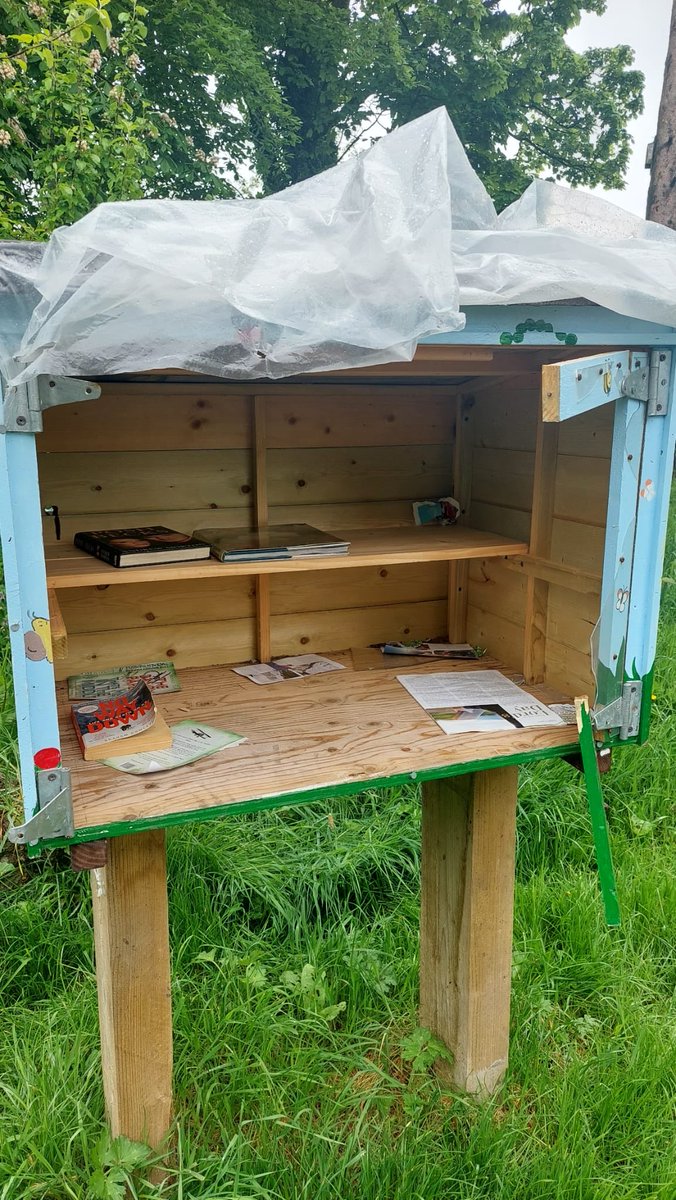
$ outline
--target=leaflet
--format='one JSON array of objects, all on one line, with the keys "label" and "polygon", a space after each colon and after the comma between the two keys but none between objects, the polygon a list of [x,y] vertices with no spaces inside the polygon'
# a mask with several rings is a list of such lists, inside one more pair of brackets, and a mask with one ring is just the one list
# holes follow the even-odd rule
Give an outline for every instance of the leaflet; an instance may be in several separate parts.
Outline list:
[{"label": "leaflet", "polygon": [[125,754],[103,760],[106,765],[126,773],[137,775],[172,770],[191,763],[216,752],[228,746],[232,747],[247,740],[244,736],[187,720],[171,726],[172,744],[168,749],[134,754]]}]

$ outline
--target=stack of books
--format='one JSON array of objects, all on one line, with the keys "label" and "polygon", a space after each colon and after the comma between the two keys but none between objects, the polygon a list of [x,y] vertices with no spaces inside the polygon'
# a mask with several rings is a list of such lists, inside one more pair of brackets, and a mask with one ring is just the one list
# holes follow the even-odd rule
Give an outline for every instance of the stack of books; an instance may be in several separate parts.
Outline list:
[{"label": "stack of books", "polygon": [[207,528],[196,530],[193,535],[196,540],[210,543],[212,556],[223,562],[283,560],[297,558],[334,556],[348,553],[350,543],[340,538],[304,524],[264,526],[253,530],[244,530],[216,528]]}]

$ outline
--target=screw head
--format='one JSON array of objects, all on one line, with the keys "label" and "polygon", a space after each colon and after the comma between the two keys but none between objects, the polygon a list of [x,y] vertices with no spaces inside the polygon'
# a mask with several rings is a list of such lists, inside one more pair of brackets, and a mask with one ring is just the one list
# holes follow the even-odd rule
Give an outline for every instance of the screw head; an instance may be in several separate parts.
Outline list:
[{"label": "screw head", "polygon": [[27,422],[25,416],[17,416],[16,420],[16,424],[19,426],[25,426]]}]

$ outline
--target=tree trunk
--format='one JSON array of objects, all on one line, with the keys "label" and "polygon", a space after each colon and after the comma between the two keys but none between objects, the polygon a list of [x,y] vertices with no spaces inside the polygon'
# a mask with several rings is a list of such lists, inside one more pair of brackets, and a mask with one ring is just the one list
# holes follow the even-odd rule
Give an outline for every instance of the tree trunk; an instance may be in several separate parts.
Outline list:
[{"label": "tree trunk", "polygon": [[676,0],[674,0],[671,21],[657,129],[653,150],[651,169],[651,177],[647,203],[647,215],[649,219],[676,229]]}]

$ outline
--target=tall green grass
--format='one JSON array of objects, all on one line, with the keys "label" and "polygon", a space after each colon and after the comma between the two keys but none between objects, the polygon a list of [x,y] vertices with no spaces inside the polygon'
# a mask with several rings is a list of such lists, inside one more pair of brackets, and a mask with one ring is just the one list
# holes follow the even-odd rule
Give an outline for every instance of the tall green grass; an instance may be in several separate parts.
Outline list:
[{"label": "tall green grass", "polygon": [[[665,588],[652,738],[643,750],[620,753],[605,784],[624,921],[619,932],[604,928],[593,866],[591,837],[580,777],[563,763],[544,764],[522,770],[519,811],[511,1060],[507,1081],[489,1105],[442,1091],[428,1067],[435,1050],[416,1032],[419,804],[414,787],[188,827],[169,834],[177,1118],[169,1172],[160,1186],[133,1174],[138,1196],[194,1200],[641,1200],[676,1197],[673,1112],[676,1089],[674,966],[673,712],[676,701],[676,583]],[[0,1045],[0,1200],[62,1200],[120,1196],[123,1172],[97,1165],[114,1160],[115,1149],[98,1146],[103,1122],[90,916],[86,878],[71,874],[61,853],[25,866],[5,848],[0,864],[0,997],[3,1006]],[[0,757],[12,776],[13,727],[4,713]],[[670,537],[666,577],[676,579],[676,538]],[[134,1151],[117,1147],[118,1155],[131,1166]]]}]

